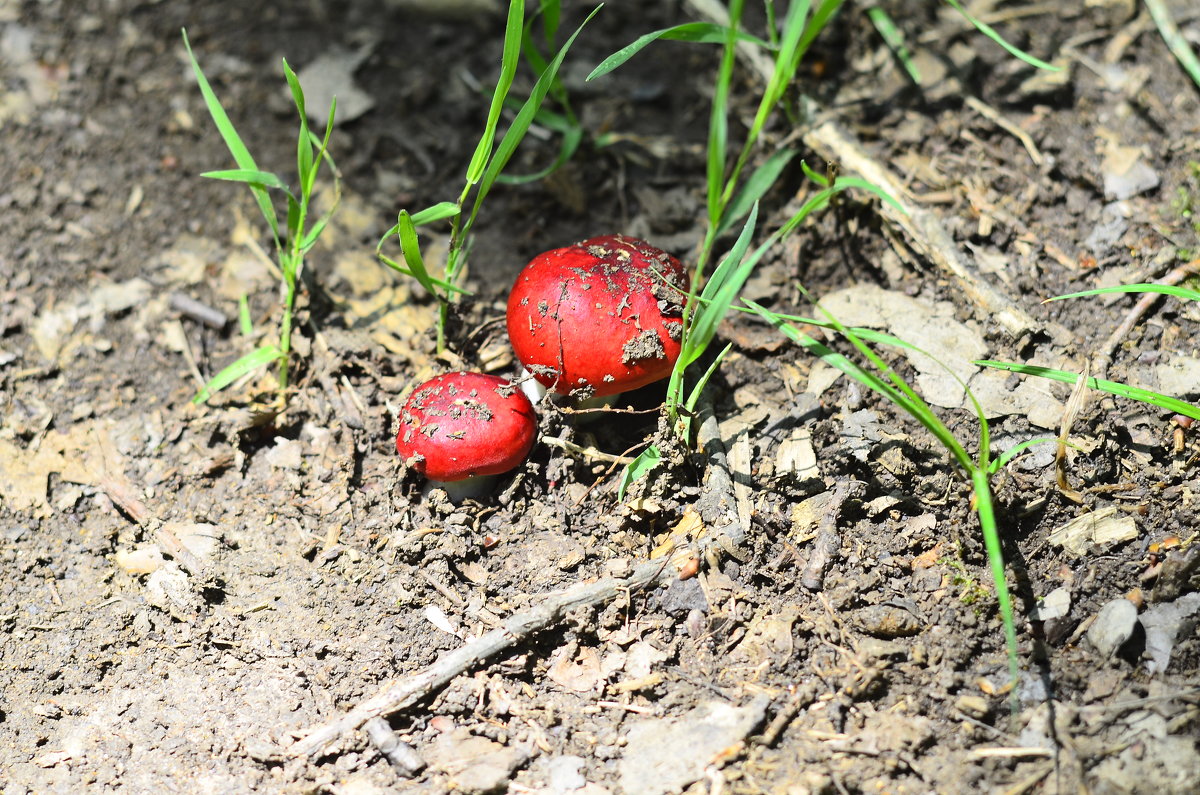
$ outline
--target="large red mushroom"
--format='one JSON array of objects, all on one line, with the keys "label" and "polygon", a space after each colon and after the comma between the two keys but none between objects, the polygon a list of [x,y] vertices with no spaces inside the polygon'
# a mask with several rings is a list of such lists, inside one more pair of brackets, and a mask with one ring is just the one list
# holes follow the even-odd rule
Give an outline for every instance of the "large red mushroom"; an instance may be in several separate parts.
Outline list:
[{"label": "large red mushroom", "polygon": [[429,479],[431,487],[443,488],[454,502],[484,493],[490,486],[491,477],[512,470],[525,459],[535,440],[537,423],[533,406],[519,388],[499,377],[477,373],[454,372],[434,377],[415,388],[402,408],[396,443],[397,451],[413,470]]},{"label": "large red mushroom", "polygon": [[515,354],[530,375],[544,387],[580,400],[611,397],[667,377],[679,356],[682,333],[682,313],[690,281],[678,259],[639,239],[608,234],[537,255],[519,275],[507,301],[507,329]]}]

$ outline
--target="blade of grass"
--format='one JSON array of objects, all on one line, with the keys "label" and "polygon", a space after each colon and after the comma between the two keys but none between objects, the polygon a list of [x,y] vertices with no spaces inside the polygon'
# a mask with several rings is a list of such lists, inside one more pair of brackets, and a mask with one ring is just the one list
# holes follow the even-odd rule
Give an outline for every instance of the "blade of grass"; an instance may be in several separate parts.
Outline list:
[{"label": "blade of grass", "polygon": [[[462,209],[455,202],[443,201],[411,215],[411,221],[416,227],[459,215]],[[394,232],[390,231],[385,238]]]},{"label": "blade of grass", "polygon": [[975,496],[975,510],[980,523],[1000,610],[1005,637],[1012,686],[1010,703],[1014,712],[1019,706],[1016,684],[1019,680],[1018,649],[1012,603],[1006,580],[1003,552],[995,516],[988,475],[985,469],[973,468],[970,472],[973,491]]},{"label": "blade of grass", "polygon": [[[542,170],[527,175],[506,175],[502,174],[497,177],[497,183],[513,185],[527,184],[543,179],[556,171],[568,162],[578,149],[582,142],[584,133],[582,127],[574,124],[561,131],[562,137],[558,154],[552,163]],[[543,110],[535,117],[535,121],[541,117]]]},{"label": "blade of grass", "polygon": [[552,47],[559,28],[561,17],[561,4],[560,0],[541,0],[540,10],[543,17],[543,25],[544,39],[547,47]]},{"label": "blade of grass", "polygon": [[[249,171],[259,171],[257,164],[237,132],[202,71],[191,48],[186,29],[182,29],[181,34],[195,76],[210,115],[229,151],[240,168]],[[277,214],[266,190],[250,185],[257,203],[272,231],[277,249],[280,243]]]},{"label": "blade of grass", "polygon": [[975,499],[975,509],[985,542],[1004,629],[1011,677],[1015,683],[1019,675],[1018,654],[1012,604],[1005,577],[1003,552],[995,517],[988,477],[991,468],[988,459],[988,429],[985,415],[973,394],[967,389],[981,424],[979,465],[972,461],[965,448],[922,398],[902,379],[856,334],[826,312],[827,319],[884,377],[877,376],[782,320],[780,316],[747,299],[743,299],[747,305],[791,339],[820,357],[829,364],[890,400],[917,420],[938,439],[970,478]]},{"label": "blade of grass", "polygon": [[1146,6],[1164,41],[1180,65],[1196,84],[1200,88],[1200,61],[1188,44],[1187,40],[1177,26],[1166,5],[1162,0],[1145,0]]},{"label": "blade of grass", "polygon": [[1040,437],[1022,442],[1015,445],[1002,453],[991,462],[988,468],[989,474],[994,474],[1004,467],[1017,456],[1036,445],[1047,443],[1057,443],[1059,440],[1053,437]]},{"label": "blade of grass", "polygon": [[313,154],[307,119],[304,94],[298,78],[284,58],[283,68],[299,117],[300,126],[297,138],[297,171],[301,185],[311,185],[310,174],[313,170]]},{"label": "blade of grass", "polygon": [[277,361],[281,355],[280,349],[275,344],[268,344],[261,347],[243,356],[223,369],[207,382],[203,388],[193,397],[192,403],[197,404],[204,403],[213,395],[248,373]]},{"label": "blade of grass", "polygon": [[715,335],[718,326],[757,263],[756,259],[745,259],[756,227],[758,208],[756,203],[752,208],[738,239],[714,272],[701,293],[702,304],[696,311],[695,318],[685,337],[680,360],[685,367],[693,363],[706,349]]},{"label": "blade of grass", "polygon": [[1196,301],[1200,301],[1200,291],[1193,290],[1177,286],[1148,283],[1138,284],[1122,285],[1099,288],[1056,296],[1045,300],[1045,302],[1062,300],[1072,298],[1105,294],[1128,293],[1157,293],[1169,295]]},{"label": "blade of grass", "polygon": [[721,220],[722,203],[721,199],[725,176],[728,127],[728,102],[736,56],[737,37],[745,0],[731,0],[729,10],[730,23],[727,29],[710,112],[706,166],[707,206],[709,229],[701,259],[697,264],[695,278],[700,278],[704,264],[703,253],[708,252]]},{"label": "blade of grass", "polygon": [[253,325],[246,293],[243,291],[239,296],[238,301],[239,315],[239,325],[241,334],[246,337],[252,336],[254,332]]},{"label": "blade of grass", "polygon": [[1006,41],[997,31],[979,19],[967,12],[957,0],[943,0],[957,11],[978,30],[1015,57],[1035,67],[1052,72],[1060,71],[1060,67],[1056,67],[1029,54]]},{"label": "blade of grass", "polygon": [[694,412],[696,406],[704,390],[721,363],[727,356],[732,349],[734,343],[729,343],[714,359],[710,365],[694,386],[688,398],[685,402],[685,407],[689,413]]},{"label": "blade of grass", "polygon": [[494,150],[496,130],[504,103],[513,82],[519,61],[524,15],[524,0],[510,0],[500,72],[483,132],[468,167],[466,178],[467,188],[478,183],[484,174],[488,162]]},{"label": "blade of grass", "polygon": [[738,221],[742,219],[776,182],[783,170],[798,152],[793,149],[782,149],[774,153],[753,172],[728,206],[716,234],[720,236],[726,232]]},{"label": "blade of grass", "polygon": [[567,53],[579,34],[604,5],[600,3],[587,17],[565,42],[547,68],[540,76],[526,101],[501,140],[480,179],[472,210],[467,223],[467,228],[472,227],[480,207],[500,174],[519,146],[549,90]]},{"label": "blade of grass", "polygon": [[403,254],[410,273],[427,291],[436,296],[440,295],[433,281],[424,264],[416,231],[415,225],[407,211],[402,210],[399,214],[396,227]]},{"label": "blade of grass", "polygon": [[[466,295],[472,295],[471,291],[442,279],[430,276],[430,282],[448,293],[456,293]],[[388,257],[377,252],[377,256],[381,263],[395,271],[416,280],[416,276],[405,266]]]},{"label": "blade of grass", "polygon": [[201,172],[201,177],[249,184],[251,187],[272,188],[290,192],[288,187],[277,174],[257,170],[236,169]]},{"label": "blade of grass", "polygon": [[[724,43],[728,37],[730,28],[713,23],[693,22],[662,29],[643,35],[630,44],[604,59],[584,80],[589,81],[607,74],[618,68],[651,43],[657,40],[671,40],[698,43]],[[749,42],[770,49],[772,44],[742,31],[734,31],[735,40]]]},{"label": "blade of grass", "polygon": [[856,334],[827,315],[836,330],[854,345],[859,351],[882,375],[878,376],[791,325],[775,313],[744,297],[744,302],[786,336],[817,355],[829,364],[892,401],[912,416],[936,437],[966,471],[975,465],[961,444],[919,395],[905,382]]},{"label": "blade of grass", "polygon": [[661,453],[656,446],[651,445],[641,452],[624,470],[618,490],[618,501],[623,501],[629,485],[646,475],[658,465],[661,459]]},{"label": "blade of grass", "polygon": [[919,87],[922,83],[922,78],[912,58],[903,34],[897,27],[884,9],[880,7],[867,8],[867,16],[897,60],[913,82]]},{"label": "blade of grass", "polygon": [[[1166,395],[1116,382],[1089,377],[1086,383],[1089,388],[1132,399],[1175,413],[1200,421],[1200,407]],[[984,360],[976,360],[974,364],[1017,373],[1039,377],[1071,384],[1076,384],[1080,374],[1056,369],[1024,364]]]}]

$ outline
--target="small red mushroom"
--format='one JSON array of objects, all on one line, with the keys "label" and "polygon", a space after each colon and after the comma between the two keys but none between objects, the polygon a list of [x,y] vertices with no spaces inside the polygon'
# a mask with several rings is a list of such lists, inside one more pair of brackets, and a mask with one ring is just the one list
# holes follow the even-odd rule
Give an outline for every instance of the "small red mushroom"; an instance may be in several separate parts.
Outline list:
[{"label": "small red mushroom", "polygon": [[396,443],[397,451],[415,471],[429,479],[431,487],[444,488],[454,502],[484,493],[490,485],[491,477],[511,470],[524,460],[534,443],[537,423],[533,406],[519,388],[499,377],[477,373],[453,372],[432,378],[414,389],[402,409]]},{"label": "small red mushroom", "polygon": [[536,381],[558,393],[582,399],[614,396],[667,377],[678,358],[683,329],[681,316],[689,286],[688,274],[677,259],[641,240],[620,235],[606,235],[549,251],[534,258],[519,275],[507,301],[507,329],[515,354]]}]

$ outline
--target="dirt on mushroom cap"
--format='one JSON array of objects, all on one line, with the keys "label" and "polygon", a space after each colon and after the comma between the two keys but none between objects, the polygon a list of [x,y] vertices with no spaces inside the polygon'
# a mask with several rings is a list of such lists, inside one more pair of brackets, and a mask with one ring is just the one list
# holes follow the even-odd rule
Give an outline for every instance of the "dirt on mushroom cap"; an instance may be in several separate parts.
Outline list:
[{"label": "dirt on mushroom cap", "polygon": [[517,279],[508,302],[508,335],[518,358],[540,383],[562,394],[576,393],[603,396],[630,390],[666,378],[678,357],[682,325],[680,319],[688,288],[688,275],[677,259],[643,241],[619,235],[607,235],[546,252],[533,259]]},{"label": "dirt on mushroom cap", "polygon": [[532,447],[536,434],[536,418],[531,402],[505,379],[485,374],[456,372],[440,375],[418,386],[402,408],[396,444],[397,451],[419,473],[432,480],[455,481],[478,475],[500,474],[513,468],[524,459]]}]

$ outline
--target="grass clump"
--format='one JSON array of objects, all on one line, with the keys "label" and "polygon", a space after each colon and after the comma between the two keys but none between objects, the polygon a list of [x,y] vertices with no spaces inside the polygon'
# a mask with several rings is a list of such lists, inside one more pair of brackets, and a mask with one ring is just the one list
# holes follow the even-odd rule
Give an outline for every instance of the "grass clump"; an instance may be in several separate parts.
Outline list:
[{"label": "grass clump", "polygon": [[[436,346],[439,354],[446,349],[446,329],[451,306],[458,295],[467,292],[462,286],[470,243],[470,234],[485,200],[537,117],[548,95],[558,86],[557,74],[568,51],[582,30],[603,6],[599,4],[571,35],[548,63],[531,56],[531,62],[544,65],[528,97],[520,106],[504,135],[496,140],[502,112],[510,100],[509,96],[522,55],[523,44],[531,39],[525,20],[525,0],[510,0],[508,11],[500,70],[482,133],[466,170],[463,187],[456,200],[439,202],[418,212],[400,211],[395,225],[384,234],[377,247],[377,255],[383,264],[417,281],[437,302]],[[440,278],[432,275],[422,256],[416,230],[419,225],[450,219],[450,237],[446,261]],[[399,241],[403,263],[383,253],[384,246],[393,236]],[[541,11],[550,10],[551,21],[546,24],[547,31],[557,30],[557,3],[544,2]]]},{"label": "grass clump", "polygon": [[[185,30],[182,37],[194,73],[210,115],[237,165],[236,169],[205,172],[201,176],[241,183],[249,187],[272,234],[281,280],[281,315],[277,339],[244,355],[212,377],[193,398],[193,403],[202,403],[246,374],[274,364],[278,374],[274,410],[281,411],[286,406],[291,354],[291,335],[296,297],[307,253],[317,241],[337,206],[336,198],[330,209],[313,223],[310,217],[311,202],[317,178],[326,159],[335,167],[327,151],[336,113],[336,99],[331,104],[323,137],[318,137],[308,127],[304,95],[297,76],[284,59],[283,70],[298,114],[299,128],[296,147],[297,183],[295,191],[277,174],[260,170],[211,87],[193,53]],[[282,193],[287,201],[283,225],[271,194],[272,190]],[[248,331],[248,311],[240,309],[242,331]],[[334,171],[335,195],[341,186]]]}]

